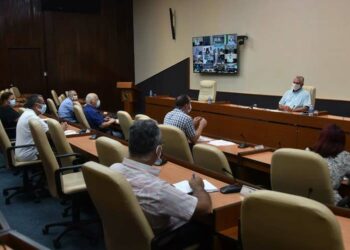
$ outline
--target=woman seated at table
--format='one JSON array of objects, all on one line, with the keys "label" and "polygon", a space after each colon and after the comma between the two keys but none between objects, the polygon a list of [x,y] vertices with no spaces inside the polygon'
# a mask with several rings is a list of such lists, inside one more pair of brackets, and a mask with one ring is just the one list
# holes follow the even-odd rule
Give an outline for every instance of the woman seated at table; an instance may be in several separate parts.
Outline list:
[{"label": "woman seated at table", "polygon": [[340,186],[343,179],[347,172],[350,172],[350,153],[345,150],[345,144],[346,140],[344,131],[338,126],[334,124],[326,125],[322,130],[318,140],[315,144],[311,149],[313,151],[321,155],[327,161],[330,174],[332,187],[334,191],[334,197],[336,204],[342,199],[337,190]]},{"label": "woman seated at table", "polygon": [[11,92],[6,92],[1,95],[0,100],[0,119],[10,139],[11,138],[15,138],[16,134],[16,126],[18,119],[20,115],[20,114],[12,108],[17,105],[16,104],[16,100],[14,94]]}]

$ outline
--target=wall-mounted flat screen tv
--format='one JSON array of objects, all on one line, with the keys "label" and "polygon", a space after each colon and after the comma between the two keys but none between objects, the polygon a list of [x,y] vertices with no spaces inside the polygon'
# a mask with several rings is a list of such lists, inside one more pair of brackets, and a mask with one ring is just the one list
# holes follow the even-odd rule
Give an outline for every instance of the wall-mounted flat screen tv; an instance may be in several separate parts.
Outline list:
[{"label": "wall-mounted flat screen tv", "polygon": [[192,38],[193,52],[193,73],[208,73],[231,74],[238,74],[238,61],[237,38],[237,34],[225,34],[223,35],[218,35],[195,37]]}]

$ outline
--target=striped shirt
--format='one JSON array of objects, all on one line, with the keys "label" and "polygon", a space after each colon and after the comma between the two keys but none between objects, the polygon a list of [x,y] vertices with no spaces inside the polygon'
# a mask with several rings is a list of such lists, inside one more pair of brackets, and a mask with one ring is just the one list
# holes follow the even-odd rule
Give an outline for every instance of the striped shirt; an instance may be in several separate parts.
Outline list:
[{"label": "striped shirt", "polygon": [[157,234],[168,229],[173,230],[188,222],[191,218],[197,205],[197,198],[193,196],[184,193],[178,190],[170,184],[162,180],[158,176],[160,171],[158,168],[137,162],[130,159],[124,158],[123,162],[113,164],[110,168],[122,174],[128,181],[131,185],[134,192],[144,213],[150,224],[155,234]]}]

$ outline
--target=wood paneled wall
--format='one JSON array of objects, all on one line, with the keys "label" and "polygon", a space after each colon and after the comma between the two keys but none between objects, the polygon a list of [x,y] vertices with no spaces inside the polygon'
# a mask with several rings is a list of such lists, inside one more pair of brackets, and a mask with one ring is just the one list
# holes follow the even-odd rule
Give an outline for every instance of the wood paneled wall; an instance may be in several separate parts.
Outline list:
[{"label": "wood paneled wall", "polygon": [[[112,110],[120,107],[119,94],[115,87],[116,81],[134,81],[133,23],[132,1],[126,0],[101,0],[101,12],[93,14],[58,12],[41,12],[41,0],[0,0],[0,90],[14,84],[24,92],[39,92],[48,97],[51,89],[55,89],[59,93],[69,89],[76,89],[82,98],[88,93],[93,92],[99,94],[102,104],[102,108]],[[44,72],[47,72],[47,77],[44,77]]]}]

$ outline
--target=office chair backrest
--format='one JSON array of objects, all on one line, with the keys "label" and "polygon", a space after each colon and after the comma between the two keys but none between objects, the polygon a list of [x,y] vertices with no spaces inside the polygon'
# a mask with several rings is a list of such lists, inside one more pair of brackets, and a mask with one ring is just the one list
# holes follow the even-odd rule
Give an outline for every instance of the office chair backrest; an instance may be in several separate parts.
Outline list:
[{"label": "office chair backrest", "polygon": [[115,249],[125,250],[134,249],[151,249],[151,241],[154,236],[153,232],[147,220],[129,183],[121,174],[95,162],[86,162],[82,169],[88,192],[102,220],[106,247],[110,250]]},{"label": "office chair backrest", "polygon": [[108,166],[108,167],[115,163],[119,163],[123,161],[124,157],[128,157],[128,147],[124,145],[117,141],[107,137],[99,137],[96,141],[96,147],[99,160],[99,162],[103,165]]},{"label": "office chair backrest", "polygon": [[51,90],[51,94],[53,98],[53,100],[55,103],[57,107],[61,104],[60,103],[58,97],[58,96],[55,90]]},{"label": "office chair backrest", "polygon": [[301,196],[316,200],[325,204],[334,204],[334,199],[327,162],[319,155],[313,152],[299,149],[284,148],[278,150],[273,153],[271,165],[271,182],[272,190],[292,194]]},{"label": "office chair backrest", "polygon": [[55,178],[55,172],[59,167],[59,165],[49,143],[48,139],[45,132],[44,132],[40,123],[36,120],[33,119],[29,121],[29,125],[33,138],[36,147],[39,153],[39,158],[42,162],[48,185],[48,188],[52,196],[57,198],[58,196],[57,188]]},{"label": "office chair backrest", "polygon": [[[11,147],[11,143],[9,138],[4,127],[3,126],[1,120],[0,121],[0,145],[2,153],[6,159],[7,157],[7,152],[6,154],[7,149]],[[14,155],[12,153],[12,160],[14,159]],[[6,163],[9,162],[10,159],[7,159]]]},{"label": "office chair backrest", "polygon": [[212,102],[215,102],[216,96],[216,81],[214,80],[203,80],[201,81],[200,82],[200,87],[198,99],[200,101],[208,101],[209,96],[210,97]]},{"label": "office chair backrest", "polygon": [[57,110],[56,106],[54,102],[51,98],[47,98],[47,100],[48,106],[50,110],[52,115],[57,119],[59,119],[58,111]]},{"label": "office chair backrest", "polygon": [[11,86],[10,90],[14,95],[16,98],[22,97],[21,96],[21,94],[18,88],[19,87],[14,87],[16,86],[12,87]]},{"label": "office chair backrest", "polygon": [[[62,128],[60,124],[57,120],[51,119],[47,119],[47,122],[50,136],[55,146],[56,150],[58,154],[69,154],[74,153],[70,145],[67,141],[66,137]],[[61,159],[62,166],[72,166],[75,159],[75,158],[76,157],[73,156],[69,157],[65,157]]]},{"label": "office chair backrest", "polygon": [[325,250],[344,250],[343,242],[339,225],[333,213],[327,207],[320,203],[303,197],[276,192],[270,191],[257,191],[244,199],[241,209],[241,227],[243,250],[278,249],[288,250],[301,249],[306,250],[310,249]]},{"label": "office chair backrest", "polygon": [[161,131],[161,133],[163,144],[163,153],[170,156],[180,160],[186,161],[190,163],[194,162],[187,138],[186,137],[183,131],[178,128],[174,126],[161,124],[162,125],[158,125]]},{"label": "office chair backrest", "polygon": [[304,89],[310,93],[311,103],[313,106],[314,107],[315,107],[316,93],[316,88],[314,86],[310,85],[303,85],[303,89]]},{"label": "office chair backrest", "polygon": [[133,120],[128,112],[124,111],[119,111],[118,110],[117,115],[119,122],[121,128],[124,136],[125,140],[128,140],[129,138],[129,130],[133,123]]},{"label": "office chair backrest", "polygon": [[18,107],[18,112],[20,115],[24,113],[26,109],[27,108],[21,107],[19,109]]},{"label": "office chair backrest", "polygon": [[135,120],[148,120],[153,119],[148,116],[144,114],[138,114],[135,116]]},{"label": "office chair backrest", "polygon": [[88,122],[81,106],[79,105],[73,105],[73,109],[75,116],[77,120],[80,124],[81,125],[86,129],[91,128]]},{"label": "office chair backrest", "polygon": [[63,94],[62,94],[58,97],[59,103],[60,105],[66,98],[67,97]]},{"label": "office chair backrest", "polygon": [[230,166],[226,157],[224,153],[216,147],[211,145],[201,143],[197,143],[193,148],[192,150],[193,154],[194,164],[212,171],[216,172],[220,174],[223,174],[233,179],[233,175]]}]

